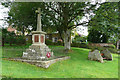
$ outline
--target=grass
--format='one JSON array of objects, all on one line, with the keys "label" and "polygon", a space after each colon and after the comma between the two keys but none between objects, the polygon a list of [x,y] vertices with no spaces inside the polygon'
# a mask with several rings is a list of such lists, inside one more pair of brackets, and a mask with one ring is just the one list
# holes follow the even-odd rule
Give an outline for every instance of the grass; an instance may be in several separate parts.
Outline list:
[{"label": "grass", "polygon": [[42,69],[44,68],[34,66],[24,62],[11,61],[4,59],[7,58],[20,57],[22,55],[22,51],[23,51],[29,46],[22,47],[24,46],[20,46],[16,47],[3,47],[3,51],[2,70],[2,76],[6,77],[17,78],[118,78],[118,55],[116,54],[112,54],[113,56],[113,61],[105,61],[104,63],[100,63],[96,61],[91,61],[87,59],[88,55],[89,49],[79,48],[72,47],[72,49],[73,51],[68,54],[63,52],[64,47],[60,46],[48,46],[55,52],[53,53],[57,56],[64,56],[66,55],[72,57],[68,60],[62,61],[51,65],[48,69]]}]

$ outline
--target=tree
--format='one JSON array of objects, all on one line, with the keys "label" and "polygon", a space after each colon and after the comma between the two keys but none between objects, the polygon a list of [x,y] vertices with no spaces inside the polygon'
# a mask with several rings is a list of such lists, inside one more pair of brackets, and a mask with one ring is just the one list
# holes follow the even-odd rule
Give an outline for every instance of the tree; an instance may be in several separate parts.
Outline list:
[{"label": "tree", "polygon": [[[119,11],[118,3],[116,2],[111,2],[113,3],[109,2],[105,2],[107,3],[103,3],[98,10],[95,11],[95,16],[90,20],[89,25],[90,26],[89,29],[90,32],[88,37],[90,41],[90,36],[93,37],[94,37],[93,40],[91,38],[92,42],[101,42],[100,39],[101,41],[100,35],[103,36],[103,40],[106,40],[102,42],[107,42],[108,40],[112,38],[112,39],[114,38],[118,38],[118,34],[120,34],[118,28],[119,24],[118,22],[119,18],[119,14],[118,9]],[[97,36],[96,41],[94,41],[95,36]],[[95,33],[97,34],[92,34]]]},{"label": "tree", "polygon": [[3,47],[5,42],[6,43],[10,44],[11,47],[13,43],[14,44],[16,40],[15,39],[15,33],[13,32],[8,32],[7,29],[2,28],[2,35]]},{"label": "tree", "polygon": [[95,29],[91,29],[89,32],[88,38],[86,39],[90,42],[95,43],[107,43],[108,41],[108,35],[106,35],[106,34],[99,31]]},{"label": "tree", "polygon": [[[44,2],[40,3],[12,3],[10,13],[9,11],[9,15],[11,15],[10,19],[9,17],[9,22],[11,22],[19,26],[20,24],[19,30],[20,28],[24,30],[28,25],[32,25],[33,26],[33,30],[37,29],[36,28],[36,15],[34,11],[39,7],[42,9],[42,26],[44,29],[49,28],[59,31],[59,33],[64,34],[64,49],[69,50],[70,50],[71,44],[71,30],[79,25],[83,25],[89,22],[80,22],[80,21],[84,15],[85,16],[87,15],[85,14],[90,14],[91,11],[96,10],[96,5],[98,5],[101,3],[92,4],[89,2],[85,3],[87,2]],[[22,26],[24,27],[21,27]]]}]

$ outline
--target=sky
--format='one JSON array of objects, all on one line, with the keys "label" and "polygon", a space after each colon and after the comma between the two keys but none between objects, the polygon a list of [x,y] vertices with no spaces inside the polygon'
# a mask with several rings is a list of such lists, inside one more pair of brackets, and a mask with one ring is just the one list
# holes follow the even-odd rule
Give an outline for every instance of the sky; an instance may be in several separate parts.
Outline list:
[{"label": "sky", "polygon": [[84,26],[85,27],[81,26],[78,26],[76,29],[77,33],[82,36],[87,36],[88,34],[88,27]]},{"label": "sky", "polygon": [[0,5],[0,27],[8,27],[8,26],[7,22],[6,25],[4,19],[3,21],[4,17],[7,17],[8,15],[8,13],[6,13],[10,10],[9,9],[4,7],[4,6],[1,5],[1,2]]}]

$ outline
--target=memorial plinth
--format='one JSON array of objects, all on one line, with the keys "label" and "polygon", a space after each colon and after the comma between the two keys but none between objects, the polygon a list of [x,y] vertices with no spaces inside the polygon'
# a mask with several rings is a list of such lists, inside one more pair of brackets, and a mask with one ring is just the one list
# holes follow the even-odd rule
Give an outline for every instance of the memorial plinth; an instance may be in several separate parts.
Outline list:
[{"label": "memorial plinth", "polygon": [[26,52],[23,52],[23,58],[32,59],[38,59],[43,60],[53,57],[53,53],[45,43],[45,36],[46,32],[40,31],[33,31],[32,34],[32,42],[33,42],[31,46],[29,46],[29,49],[26,49]]},{"label": "memorial plinth", "polygon": [[46,32],[40,31],[33,31],[32,34],[32,38],[33,44],[31,45],[41,45],[45,44],[45,36]]},{"label": "memorial plinth", "polygon": [[37,24],[37,30],[36,31],[32,31],[32,45],[30,46],[29,47],[26,51],[27,52],[23,52],[23,58],[32,59],[37,59],[44,60],[50,58],[54,57],[53,56],[53,53],[45,43],[45,36],[46,32],[43,32],[41,28],[41,19],[40,15],[41,17],[40,8],[37,9],[39,10],[35,11],[38,13]]}]

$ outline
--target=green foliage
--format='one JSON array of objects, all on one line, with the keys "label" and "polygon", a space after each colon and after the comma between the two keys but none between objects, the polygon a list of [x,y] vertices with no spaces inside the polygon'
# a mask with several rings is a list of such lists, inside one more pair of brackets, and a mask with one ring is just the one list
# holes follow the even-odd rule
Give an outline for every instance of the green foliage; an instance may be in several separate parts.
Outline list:
[{"label": "green foliage", "polygon": [[24,36],[19,36],[18,34],[18,36],[14,34],[16,33],[12,32],[8,32],[6,29],[2,29],[2,38],[4,41],[4,43],[7,43],[11,45],[14,44],[20,45],[21,44],[25,44],[26,42]]},{"label": "green foliage", "polygon": [[116,49],[115,45],[110,45],[108,46],[104,46],[106,47],[98,46],[100,47],[96,46],[91,46],[87,47],[92,50],[90,51],[94,51],[96,49],[100,51],[107,49],[112,53],[119,54],[117,49]]},{"label": "green foliage", "polygon": [[[58,30],[60,34],[63,34],[64,32],[77,26],[80,25],[86,24],[88,22],[84,23],[79,23],[82,18],[86,13],[90,14],[93,10],[93,13],[95,13],[95,16],[91,17],[91,19],[88,25],[93,27],[102,33],[104,38],[101,42],[107,42],[108,38],[109,38],[108,35],[110,36],[113,35],[115,36],[119,34],[118,31],[117,27],[119,27],[115,24],[117,24],[118,16],[118,4],[116,3],[111,3],[109,2],[101,4],[98,3],[98,4],[93,5],[88,2],[87,3],[83,2],[38,2],[40,3],[29,2],[25,3],[27,2],[19,3],[14,2],[9,5],[10,9],[9,16],[10,16],[8,19],[9,24],[11,24],[13,23],[16,28],[17,25],[18,29],[24,33],[27,29],[29,32],[28,27],[30,24],[33,28],[33,30],[36,30],[37,19],[37,15],[35,12],[35,10],[39,7],[40,7],[42,11],[42,15],[41,18],[43,30],[46,31],[50,32]],[[99,9],[95,9],[96,7],[96,5],[101,7],[97,8]],[[88,6],[89,6],[89,8],[85,8]],[[75,22],[76,24],[76,25],[74,24]],[[64,44],[66,44],[65,42]]]},{"label": "green foliage", "polygon": [[63,42],[59,41],[57,41],[57,45],[63,45]]},{"label": "green foliage", "polygon": [[87,38],[86,36],[82,36],[84,37],[77,35],[76,35],[73,41],[74,42],[78,43],[82,42],[86,42]]},{"label": "green foliage", "polygon": [[6,28],[5,30],[3,27],[2,32],[2,38],[4,42],[5,43],[9,43],[10,45],[14,44],[16,40],[15,37],[15,33],[13,32],[8,32]]},{"label": "green foliage", "polygon": [[45,42],[47,45],[52,45],[55,44],[51,41],[53,40],[50,40],[46,39]]},{"label": "green foliage", "polygon": [[[25,2],[19,3],[13,2],[9,4],[7,4],[7,6],[11,7],[10,10],[8,19],[8,23],[10,24],[14,23],[14,26],[18,26],[18,29],[22,31],[27,30],[27,29],[30,24],[33,28],[33,30],[36,30],[37,18],[37,14],[35,13],[35,9],[36,11],[39,6],[42,10],[42,17],[41,15],[43,29],[46,31],[50,31],[50,30],[54,31],[56,30],[60,31],[61,29],[62,33],[64,29],[65,30],[74,26],[70,26],[75,24],[72,23],[77,22],[77,18],[78,19],[81,19],[84,13],[84,10],[81,9],[85,7],[86,6],[91,4],[87,3],[89,4],[85,4],[85,2],[76,3],[71,2],[67,3],[62,2],[58,3],[60,2],[40,2],[36,3],[32,2]],[[6,4],[3,3],[4,6],[6,6]],[[74,20],[75,18],[76,20]],[[59,17],[56,17],[57,16]]]},{"label": "green foliage", "polygon": [[79,47],[79,44],[77,43],[72,43],[71,46],[74,47]]},{"label": "green foliage", "polygon": [[88,48],[88,44],[86,43],[72,43],[71,46],[74,47],[84,48]]},{"label": "green foliage", "polygon": [[[81,23],[80,22],[80,21],[82,18],[88,11],[89,14],[89,11],[94,10],[96,5],[93,5],[88,2],[87,3],[83,2],[40,2],[36,3],[32,2],[29,2],[25,3],[27,2],[18,3],[14,2],[9,5],[10,9],[9,15],[10,17],[9,16],[8,21],[11,25],[13,22],[14,26],[17,26],[19,30],[23,32],[23,33],[27,30],[29,25],[31,25],[33,28],[33,30],[37,30],[36,29],[37,20],[36,22],[37,17],[37,13],[36,15],[35,10],[37,10],[38,7],[40,7],[42,11],[41,22],[42,22],[42,26],[44,31],[59,31],[59,32],[61,35],[67,31],[70,30],[79,25],[85,24],[88,22],[84,23],[85,22]],[[83,9],[87,6],[91,7],[88,9],[89,8]],[[64,36],[70,38],[70,34],[69,36]],[[66,44],[65,42],[64,44]],[[74,24],[75,23],[77,24]]]},{"label": "green foliage", "polygon": [[[88,28],[91,30],[91,29],[95,29],[95,30],[100,32],[101,33],[107,34],[105,36],[105,38],[115,38],[114,39],[114,43],[117,41],[119,36],[118,35],[120,34],[120,30],[118,30],[119,24],[118,22],[119,18],[119,13],[118,9],[119,11],[118,3],[116,2],[108,2],[101,4],[99,8],[95,11],[95,16],[90,20],[89,25],[90,26],[92,26]],[[106,41],[107,39],[106,39],[105,42],[108,42]],[[98,42],[100,42],[99,40]],[[111,39],[108,39],[109,40]]]},{"label": "green foliage", "polygon": [[100,47],[96,46],[89,46],[89,50],[90,48],[92,52],[93,51],[97,49],[97,50],[101,51],[107,48],[103,47],[99,46]]},{"label": "green foliage", "polygon": [[53,41],[51,40],[46,39],[45,43],[48,45],[63,45],[63,42],[59,41],[55,42],[51,42]]},{"label": "green foliage", "polygon": [[115,48],[108,48],[108,50],[112,53],[116,53],[114,54],[118,53],[119,54],[117,49]]},{"label": "green foliage", "polygon": [[19,45],[26,44],[26,40],[25,40],[24,36],[17,36],[16,39],[16,44]]},{"label": "green foliage", "polygon": [[88,41],[94,43],[107,43],[108,41],[108,35],[99,31],[95,29],[91,29],[90,31],[89,29],[89,34],[87,38]]}]

